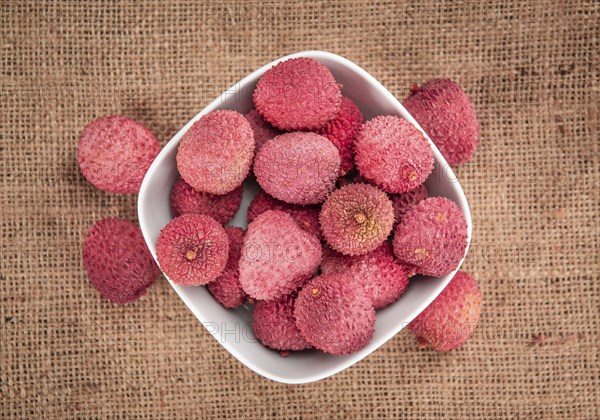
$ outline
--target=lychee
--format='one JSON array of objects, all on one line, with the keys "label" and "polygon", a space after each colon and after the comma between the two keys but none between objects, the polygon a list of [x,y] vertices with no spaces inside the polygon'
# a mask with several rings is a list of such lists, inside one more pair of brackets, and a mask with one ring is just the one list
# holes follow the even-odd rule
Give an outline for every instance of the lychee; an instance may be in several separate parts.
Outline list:
[{"label": "lychee", "polygon": [[473,104],[468,96],[457,83],[447,79],[433,79],[420,87],[416,86],[411,89],[411,93],[405,100],[403,105],[430,137],[450,165],[457,165],[467,162],[472,156],[478,144],[479,127]]},{"label": "lychee", "polygon": [[248,208],[248,223],[250,223],[259,215],[268,210],[279,210],[290,214],[301,228],[315,235],[320,239],[322,236],[319,221],[320,206],[315,205],[305,206],[290,204],[283,202],[272,197],[263,191],[262,191],[254,197]]},{"label": "lychee", "polygon": [[102,295],[113,302],[120,304],[131,302],[145,294],[146,290],[157,278],[160,272],[149,251],[139,228],[127,220],[110,218],[100,220],[90,229],[82,246],[83,261],[91,283]]},{"label": "lychee", "polygon": [[341,103],[341,96],[340,87],[327,67],[312,58],[297,58],[283,61],[265,72],[258,82],[253,97],[256,110],[270,123],[280,129],[288,131],[301,130],[315,130],[319,129],[335,116],[339,111]]},{"label": "lychee", "polygon": [[342,176],[346,174],[354,168],[354,141],[364,121],[364,117],[357,105],[348,97],[343,96],[342,98],[340,110],[337,115],[317,132],[326,137],[338,148],[341,158],[340,175]]},{"label": "lychee", "polygon": [[182,137],[176,157],[177,166],[182,178],[197,191],[215,194],[225,194],[232,191],[241,184],[248,174],[254,153],[255,143],[252,128],[244,116],[234,111],[226,110],[219,110],[207,114],[194,123]]},{"label": "lychee", "polygon": [[322,253],[321,245],[317,237],[300,228],[289,214],[279,211],[266,211],[258,216],[249,224],[240,259],[240,282],[247,295],[259,300],[270,300],[277,299],[294,291],[313,275],[321,261]]},{"label": "lychee", "polygon": [[116,115],[96,119],[85,127],[80,139],[77,152],[77,159],[80,170],[83,175],[91,184],[100,189],[112,193],[138,193],[143,179],[148,169],[160,151],[160,146],[154,135],[140,124],[128,118]]},{"label": "lychee", "polygon": [[450,282],[434,301],[410,323],[408,327],[417,337],[421,346],[425,347],[429,346],[438,351],[445,352],[456,349],[465,343],[472,335],[480,317],[482,295],[477,283],[465,271],[458,271]]},{"label": "lychee", "polygon": [[296,300],[294,314],[298,328],[309,344],[328,353],[337,355],[354,353],[366,346],[374,334],[375,322],[375,311],[368,296],[360,285],[348,274],[337,273],[315,277],[304,285]]},{"label": "lychee", "polygon": [[246,231],[238,227],[226,226],[225,231],[229,240],[229,252],[227,262],[224,269],[217,279],[207,284],[207,288],[217,301],[221,303],[226,308],[233,308],[241,306],[246,299],[246,295],[239,281],[239,261]]},{"label": "lychee", "polygon": [[460,209],[453,201],[443,197],[430,197],[420,202],[405,215],[396,229],[393,242],[395,256],[402,262],[416,266],[416,272],[424,275],[440,277],[448,274],[457,268],[465,253],[467,245],[467,224],[464,216]]},{"label": "lychee", "polygon": [[243,186],[239,186],[232,191],[222,195],[218,195],[196,191],[180,177],[173,186],[170,198],[171,211],[174,217],[189,213],[209,215],[219,222],[225,224],[231,220],[239,209],[241,203],[243,191]]},{"label": "lychee", "polygon": [[361,255],[372,251],[383,243],[391,232],[394,219],[392,203],[387,194],[374,186],[360,183],[347,185],[338,190],[334,191],[323,205],[320,215],[320,222],[323,235],[328,244],[337,251],[347,255]]},{"label": "lychee", "polygon": [[254,109],[253,109],[243,115],[247,119],[251,126],[254,134],[255,144],[255,151],[258,151],[266,141],[277,136],[277,135],[281,134],[281,131],[277,129],[263,119],[263,117]]},{"label": "lychee", "polygon": [[403,118],[396,116],[378,116],[364,124],[355,141],[355,163],[360,173],[364,178],[378,186],[388,193],[401,193],[413,190],[424,182],[433,169],[434,159],[433,152],[425,136],[414,126]]},{"label": "lychee", "polygon": [[419,202],[427,198],[428,196],[428,191],[424,184],[412,190],[405,193],[391,195],[391,198],[394,210],[394,229],[401,220],[403,216],[415,206]]},{"label": "lychee", "polygon": [[190,286],[204,285],[216,279],[222,272],[227,262],[229,250],[229,239],[222,225],[210,216],[195,214],[185,214],[174,219],[165,226],[160,232],[157,243],[157,258],[161,269],[174,283]]},{"label": "lychee", "polygon": [[295,132],[281,135],[266,142],[257,154],[254,164],[254,172],[258,182],[263,189],[273,197],[291,204],[317,204],[323,202],[335,186],[340,164],[340,156],[338,150],[327,138],[311,132]]},{"label": "lychee", "polygon": [[405,291],[408,285],[408,268],[395,259],[389,242],[385,242],[373,251],[359,257],[343,255],[326,246],[324,250],[321,270],[322,274],[348,273],[356,282],[362,286],[375,309],[380,309],[396,301]]},{"label": "lychee", "polygon": [[276,350],[285,351],[297,351],[306,349],[312,347],[302,335],[296,324],[294,316],[294,305],[296,298],[296,292],[278,299],[270,301],[259,301],[255,304],[253,312],[253,322],[252,326],[256,337],[263,345]]}]

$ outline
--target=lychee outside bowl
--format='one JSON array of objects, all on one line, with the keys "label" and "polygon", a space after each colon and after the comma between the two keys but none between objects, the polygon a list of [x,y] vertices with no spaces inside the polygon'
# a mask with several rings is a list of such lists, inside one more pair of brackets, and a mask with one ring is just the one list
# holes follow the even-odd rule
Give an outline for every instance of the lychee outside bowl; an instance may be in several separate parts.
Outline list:
[{"label": "lychee outside bowl", "polygon": [[[223,308],[209,293],[205,287],[190,287],[178,285],[169,280],[172,286],[191,311],[221,345],[243,364],[257,373],[272,380],[291,384],[313,382],[333,375],[356,363],[385,343],[401,330],[432,302],[454,276],[455,272],[440,278],[419,277],[413,280],[406,293],[395,303],[384,309],[377,311],[375,335],[368,345],[357,353],[344,356],[333,356],[314,350],[295,353],[283,358],[279,353],[262,346],[254,337],[251,326],[252,319],[251,306],[247,305],[233,310]],[[299,57],[309,57],[319,61],[330,69],[337,81],[343,85],[343,94],[354,100],[368,119],[381,115],[400,115],[422,130],[397,99],[367,72],[347,59],[331,53],[319,51],[305,51],[280,58],[258,69],[237,83],[212,102],[183,127],[162,150],[147,172],[141,187],[138,202],[139,221],[145,240],[155,259],[157,239],[160,231],[172,218],[169,201],[171,188],[178,176],[176,161],[177,147],[182,137],[194,122],[206,114],[218,109],[230,109],[244,113],[252,108],[252,93],[258,80],[267,69],[284,60]],[[426,182],[430,195],[447,197],[456,203],[464,213],[468,226],[468,240],[470,244],[472,228],[470,211],[463,191],[450,167],[433,143],[429,140],[435,156],[435,169]],[[231,224],[247,228],[246,210],[258,187],[247,180],[242,205]]]}]

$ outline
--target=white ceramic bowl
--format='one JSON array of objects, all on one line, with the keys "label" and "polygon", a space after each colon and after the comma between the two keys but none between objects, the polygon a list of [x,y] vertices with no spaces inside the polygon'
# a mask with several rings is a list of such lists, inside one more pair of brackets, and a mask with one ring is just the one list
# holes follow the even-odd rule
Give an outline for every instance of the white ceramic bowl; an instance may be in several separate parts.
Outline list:
[{"label": "white ceramic bowl", "polygon": [[[294,353],[287,357],[281,357],[279,353],[263,347],[254,337],[251,326],[252,319],[251,306],[247,305],[233,310],[223,308],[208,292],[205,287],[190,287],[178,285],[169,280],[172,286],[192,312],[222,346],[243,364],[264,377],[284,383],[308,383],[328,377],[358,362],[389,340],[430,304],[454,276],[455,272],[441,278],[419,278],[412,280],[407,292],[395,303],[384,309],[377,311],[375,333],[368,345],[357,353],[344,356],[331,356],[315,350]],[[331,53],[319,51],[305,51],[280,58],[258,69],[233,86],[216,99],[184,126],[162,150],[147,172],[139,193],[138,206],[139,223],[148,246],[156,260],[156,245],[159,232],[172,218],[169,201],[171,188],[178,175],[175,158],[180,139],[193,123],[204,115],[218,109],[230,109],[244,113],[252,108],[252,93],[257,82],[264,72],[279,62],[296,57],[309,57],[319,61],[331,70],[337,81],[343,85],[343,94],[354,100],[368,119],[381,115],[400,115],[422,130],[397,99],[367,72],[347,59]],[[465,216],[468,226],[468,240],[470,244],[472,228],[470,211],[464,194],[452,171],[439,151],[430,141],[436,160],[434,171],[426,182],[430,195],[447,197],[459,205]],[[247,181],[241,207],[231,224],[247,228],[246,213],[248,205],[258,188]]]}]

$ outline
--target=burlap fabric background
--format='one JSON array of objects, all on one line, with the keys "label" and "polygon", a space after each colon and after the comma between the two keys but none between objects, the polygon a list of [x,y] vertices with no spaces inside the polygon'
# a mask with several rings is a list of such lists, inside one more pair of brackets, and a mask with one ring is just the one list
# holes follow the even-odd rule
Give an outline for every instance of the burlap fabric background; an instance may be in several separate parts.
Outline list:
[{"label": "burlap fabric background", "polygon": [[[492,2],[389,2],[385,1],[228,3],[164,2],[36,2],[3,0],[1,10],[1,212],[0,401],[3,418],[77,417],[246,418],[595,418],[599,417],[599,173],[600,3],[596,1]],[[136,220],[136,196],[112,196],[96,190],[78,174],[75,158],[78,136],[88,120],[115,112],[135,118],[152,130],[163,146],[182,125],[224,89],[259,66],[285,54],[308,49],[330,50],[360,64],[402,100],[411,84],[446,75],[464,85],[476,105],[481,125],[481,143],[475,158],[457,171],[472,208],[474,228],[473,246],[464,267],[479,280],[485,304],[480,325],[470,343],[450,354],[418,349],[413,337],[404,331],[359,364],[327,380],[303,386],[287,386],[263,379],[238,363],[201,326],[162,277],[137,303],[122,307],[103,300],[88,283],[80,257],[80,244],[89,227],[100,217],[117,216]]]}]

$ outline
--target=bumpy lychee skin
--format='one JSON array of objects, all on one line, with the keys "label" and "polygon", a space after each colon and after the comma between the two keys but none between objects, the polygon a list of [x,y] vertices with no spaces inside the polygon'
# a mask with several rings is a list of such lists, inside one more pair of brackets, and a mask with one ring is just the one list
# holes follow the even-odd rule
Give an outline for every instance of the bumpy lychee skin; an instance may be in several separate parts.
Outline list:
[{"label": "bumpy lychee skin", "polygon": [[375,311],[368,296],[363,289],[352,277],[347,274],[337,273],[315,277],[304,285],[296,301],[294,313],[296,324],[307,341],[316,348],[331,354],[337,355],[354,353],[366,346],[374,334],[375,320]]},{"label": "bumpy lychee skin", "polygon": [[226,110],[220,110],[209,113],[194,123],[184,135],[181,140],[176,158],[177,162],[177,167],[183,179],[197,191],[215,194],[225,194],[239,187],[248,174],[254,154],[255,144],[252,128],[244,116],[234,111]]},{"label": "bumpy lychee skin", "polygon": [[256,147],[255,150],[258,151],[266,141],[279,135],[283,133],[274,127],[263,119],[263,118],[254,108],[244,115],[250,124],[253,130]]},{"label": "bumpy lychee skin", "polygon": [[145,294],[146,290],[155,280],[160,272],[149,251],[139,228],[127,220],[109,218],[98,221],[90,230],[83,244],[83,262],[92,285],[105,297],[111,301],[120,304],[131,302]]},{"label": "bumpy lychee skin", "polygon": [[408,327],[418,338],[421,347],[430,347],[441,352],[445,352],[456,349],[464,344],[472,335],[480,317],[482,296],[477,283],[465,271],[458,271],[448,285],[433,302],[410,323]]},{"label": "bumpy lychee skin", "polygon": [[338,148],[341,158],[340,175],[343,176],[354,168],[354,141],[364,121],[364,116],[356,104],[349,97],[342,97],[341,107],[339,113],[323,127],[319,131],[320,134],[326,137]]},{"label": "bumpy lychee skin", "polygon": [[252,326],[256,337],[263,345],[276,350],[285,351],[297,351],[306,349],[312,347],[302,335],[296,324],[294,314],[294,305],[296,298],[296,294],[292,293],[277,300],[269,301],[258,301],[254,307],[253,314],[253,322]]},{"label": "bumpy lychee skin", "polygon": [[458,165],[469,161],[474,153],[478,143],[479,127],[473,105],[468,96],[457,83],[447,79],[436,79],[427,82],[420,87],[416,86],[411,89],[412,93],[406,98],[403,105],[421,126],[435,144],[450,165]]},{"label": "bumpy lychee skin", "polygon": [[288,203],[305,205],[322,203],[335,186],[340,164],[340,156],[336,147],[326,138],[317,134],[308,132],[295,132],[281,135],[266,142],[257,154],[254,164],[254,172],[258,182],[263,189],[272,196]]},{"label": "bumpy lychee skin", "polygon": [[229,240],[227,234],[219,222],[207,215],[187,214],[175,218],[162,229],[159,235],[157,245],[157,258],[161,269],[174,283],[190,286],[204,285],[216,279],[222,272],[227,262],[229,250]]},{"label": "bumpy lychee skin", "polygon": [[392,203],[387,194],[376,187],[366,184],[349,184],[333,192],[323,205],[320,215],[320,223],[324,238],[332,248],[346,255],[362,255],[372,251],[383,243],[391,232],[394,218]]},{"label": "bumpy lychee skin", "polygon": [[448,274],[457,268],[465,253],[467,245],[467,224],[464,216],[459,207],[449,199],[442,197],[430,197],[420,202],[409,212],[405,215],[396,229],[393,242],[395,256],[402,262],[416,266],[416,272],[424,275],[440,277]]},{"label": "bumpy lychee skin", "polygon": [[254,197],[248,208],[248,223],[250,223],[259,215],[268,210],[277,210],[285,212],[291,215],[299,226],[303,229],[321,239],[322,235],[319,222],[320,207],[316,205],[305,206],[290,204],[283,202],[272,197],[263,191],[262,191]]},{"label": "bumpy lychee skin", "polygon": [[400,117],[394,116],[378,116],[364,124],[355,142],[355,163],[360,173],[364,178],[378,186],[388,193],[401,193],[413,190],[424,182],[433,169],[434,159],[433,152],[425,136],[415,127],[411,123]]},{"label": "bumpy lychee skin", "polygon": [[358,257],[343,255],[326,246],[324,250],[321,272],[325,274],[346,273],[353,277],[355,281],[362,286],[375,309],[380,309],[396,301],[405,291],[408,285],[408,268],[395,259],[389,242],[385,241],[381,246],[366,254]]},{"label": "bumpy lychee skin", "polygon": [[278,64],[267,71],[258,82],[253,97],[256,110],[272,125],[286,131],[305,130],[317,130],[338,114],[341,103],[341,96],[340,87],[329,70],[324,65],[313,59],[307,58],[296,58],[287,60]]},{"label": "bumpy lychee skin", "polygon": [[413,208],[417,204],[428,197],[428,191],[424,184],[413,190],[405,193],[391,195],[391,198],[394,210],[394,230],[405,214]]},{"label": "bumpy lychee skin", "polygon": [[240,259],[240,283],[247,294],[253,298],[260,300],[272,300],[277,299],[294,291],[313,275],[321,261],[322,255],[321,245],[317,237],[301,229],[289,214],[279,211],[268,211],[259,215],[249,224]]},{"label": "bumpy lychee skin", "polygon": [[160,146],[153,134],[137,122],[125,117],[115,115],[96,119],[86,126],[80,138],[77,154],[78,165],[82,174],[91,184],[100,189],[112,193],[138,193],[143,179],[148,169],[160,151]]},{"label": "bumpy lychee skin", "polygon": [[205,214],[211,216],[220,223],[225,224],[231,220],[239,209],[241,203],[243,191],[243,187],[239,186],[229,193],[221,195],[218,195],[196,191],[180,177],[173,186],[170,197],[171,211],[174,217],[177,217],[184,214]]},{"label": "bumpy lychee skin", "polygon": [[246,295],[239,281],[239,261],[246,231],[238,227],[226,226],[225,231],[229,240],[229,252],[227,262],[223,271],[216,280],[208,283],[207,288],[217,301],[221,303],[226,308],[233,308],[241,306],[246,301]]}]

